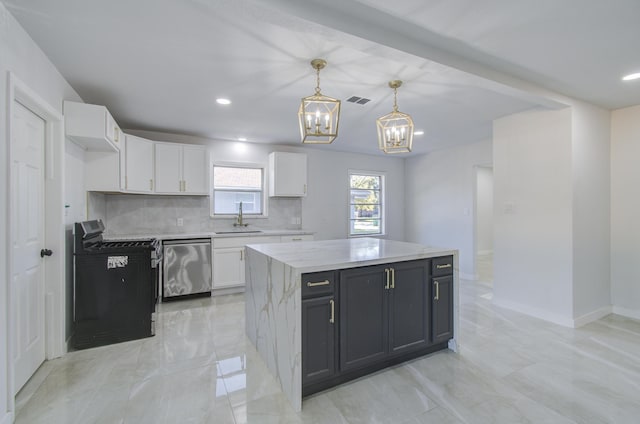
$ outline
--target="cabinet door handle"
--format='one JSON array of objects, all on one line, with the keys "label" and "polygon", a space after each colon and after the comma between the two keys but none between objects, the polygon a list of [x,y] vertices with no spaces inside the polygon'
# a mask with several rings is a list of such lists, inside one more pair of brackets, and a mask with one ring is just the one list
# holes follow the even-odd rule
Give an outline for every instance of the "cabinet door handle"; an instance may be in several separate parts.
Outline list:
[{"label": "cabinet door handle", "polygon": [[242,262],[244,254],[244,250],[241,250],[240,253],[240,259]]},{"label": "cabinet door handle", "polygon": [[387,268],[385,268],[386,280],[385,289],[388,290],[389,290],[390,286],[390,270]]},{"label": "cabinet door handle", "polygon": [[331,308],[331,314],[329,322],[333,324],[335,323],[335,303],[333,299],[329,301]]},{"label": "cabinet door handle", "polygon": [[435,286],[435,295],[434,300],[439,300],[439,283],[436,279],[434,282]]},{"label": "cabinet door handle", "polygon": [[449,264],[439,265],[440,264],[436,265],[437,270],[438,269],[442,269],[451,268],[452,264],[448,263]]},{"label": "cabinet door handle", "polygon": [[307,194],[307,184],[304,184],[303,190],[304,194]]},{"label": "cabinet door handle", "polygon": [[150,181],[150,190],[153,190],[153,179],[148,180]]},{"label": "cabinet door handle", "polygon": [[331,284],[329,280],[323,280],[325,281],[317,282],[307,282],[307,286],[310,287],[323,286]]},{"label": "cabinet door handle", "polygon": [[391,289],[394,289],[395,287],[395,270],[394,268],[390,268],[391,274]]},{"label": "cabinet door handle", "polygon": [[115,142],[119,142],[119,129],[118,127],[114,127],[114,140]]}]

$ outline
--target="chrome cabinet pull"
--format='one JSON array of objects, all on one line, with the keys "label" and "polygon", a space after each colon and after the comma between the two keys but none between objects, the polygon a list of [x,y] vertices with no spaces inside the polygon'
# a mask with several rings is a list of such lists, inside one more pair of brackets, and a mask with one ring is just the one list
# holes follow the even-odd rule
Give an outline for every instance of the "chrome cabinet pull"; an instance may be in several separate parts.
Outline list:
[{"label": "chrome cabinet pull", "polygon": [[335,303],[333,299],[332,298],[329,302],[331,307],[331,314],[329,322],[333,324],[335,323]]},{"label": "chrome cabinet pull", "polygon": [[329,280],[323,280],[325,281],[317,282],[307,282],[307,286],[310,287],[323,286],[331,284]]},{"label": "chrome cabinet pull", "polygon": [[241,250],[240,253],[240,259],[242,262],[244,254],[244,250]]},{"label": "chrome cabinet pull", "polygon": [[119,142],[119,129],[118,127],[114,127],[114,140],[115,142]]},{"label": "chrome cabinet pull", "polygon": [[391,288],[394,289],[395,287],[395,270],[394,268],[390,268],[391,272]]},{"label": "chrome cabinet pull", "polygon": [[439,282],[436,280],[434,281],[436,294],[435,295],[434,300],[439,300]]},{"label": "chrome cabinet pull", "polygon": [[438,265],[440,264],[436,265],[436,268],[439,269],[451,268],[452,264],[448,263],[450,264]]}]

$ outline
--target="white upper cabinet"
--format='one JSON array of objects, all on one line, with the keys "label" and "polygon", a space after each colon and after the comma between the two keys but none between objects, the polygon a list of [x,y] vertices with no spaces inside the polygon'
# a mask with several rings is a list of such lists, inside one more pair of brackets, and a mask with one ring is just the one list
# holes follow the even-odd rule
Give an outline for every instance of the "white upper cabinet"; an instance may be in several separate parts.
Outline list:
[{"label": "white upper cabinet", "polygon": [[120,146],[123,136],[120,128],[107,109],[103,106],[69,101],[65,101],[63,107],[64,111],[66,136],[73,141],[90,151],[113,152],[118,152],[122,147]]},{"label": "white upper cabinet", "polygon": [[209,160],[208,149],[204,146],[179,144],[175,143],[155,142],[155,192],[161,194],[178,194],[209,195]]},{"label": "white upper cabinet", "polygon": [[85,191],[112,192],[118,192],[125,191],[126,187],[125,176],[126,178],[126,147],[125,149],[126,138],[123,133],[119,143],[121,144],[119,152],[105,152],[89,151],[85,152],[84,159],[85,163],[84,170]]},{"label": "white upper cabinet", "polygon": [[150,193],[154,191],[154,142],[140,137],[130,135],[126,135],[126,164],[125,191],[129,192],[146,193]]},{"label": "white upper cabinet", "polygon": [[269,154],[269,196],[274,197],[302,197],[306,196],[307,190],[307,154],[282,152],[273,152]]}]

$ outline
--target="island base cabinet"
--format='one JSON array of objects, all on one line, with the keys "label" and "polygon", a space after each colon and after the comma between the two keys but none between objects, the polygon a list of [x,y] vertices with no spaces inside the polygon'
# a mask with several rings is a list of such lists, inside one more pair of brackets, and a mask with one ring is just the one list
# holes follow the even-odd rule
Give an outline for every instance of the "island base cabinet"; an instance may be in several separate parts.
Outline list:
[{"label": "island base cabinet", "polygon": [[390,310],[389,323],[390,327],[389,354],[400,354],[427,347],[430,343],[429,336],[430,323],[429,308],[429,274],[427,261],[413,261],[401,263],[392,264],[387,268],[390,275],[391,282],[389,290]]},{"label": "island base cabinet", "polygon": [[303,333],[310,336],[303,338],[302,357],[303,382],[310,383],[334,377],[336,373],[335,326],[335,300],[332,295],[318,298],[302,300],[302,323]]},{"label": "island base cabinet", "polygon": [[[346,269],[336,272],[302,274],[302,395],[306,396],[405,361],[447,348],[448,342],[453,336],[453,292],[452,257],[408,261]],[[328,316],[334,319],[334,323],[329,323]],[[332,275],[337,277],[334,285]],[[438,270],[434,275],[432,269]]]},{"label": "island base cabinet", "polygon": [[340,331],[340,371],[347,371],[363,367],[380,361],[386,357],[388,349],[388,298],[385,277],[385,266],[373,266],[346,270],[340,273],[339,285],[340,315],[339,325]]},{"label": "island base cabinet", "polygon": [[445,342],[454,337],[453,336],[453,275],[433,278],[432,290],[433,296],[432,306],[433,326],[433,343]]}]

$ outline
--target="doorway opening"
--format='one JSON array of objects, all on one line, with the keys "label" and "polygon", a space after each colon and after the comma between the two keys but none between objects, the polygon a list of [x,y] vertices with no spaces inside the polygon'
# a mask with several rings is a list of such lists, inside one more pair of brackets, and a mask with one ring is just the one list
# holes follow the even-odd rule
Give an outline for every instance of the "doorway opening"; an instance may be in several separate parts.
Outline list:
[{"label": "doorway opening", "polygon": [[485,283],[491,286],[493,285],[493,167],[489,165],[475,166],[475,220],[474,224],[475,232],[475,238],[474,249],[476,274],[478,282]]}]

